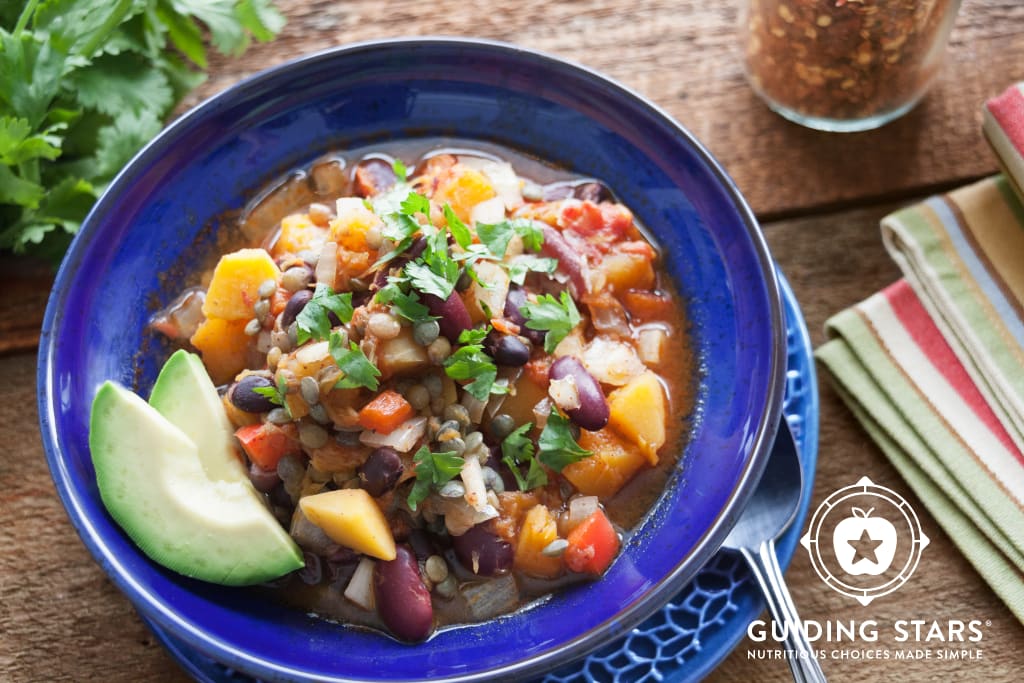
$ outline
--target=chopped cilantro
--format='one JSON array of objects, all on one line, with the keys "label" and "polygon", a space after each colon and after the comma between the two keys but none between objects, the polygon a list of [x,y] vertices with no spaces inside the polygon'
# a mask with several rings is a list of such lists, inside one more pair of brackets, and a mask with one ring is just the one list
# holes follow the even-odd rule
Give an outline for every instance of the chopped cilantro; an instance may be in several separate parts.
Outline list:
[{"label": "chopped cilantro", "polygon": [[[525,491],[548,484],[547,476],[540,464],[534,456],[535,448],[531,439],[526,435],[533,426],[533,423],[526,423],[509,434],[501,443],[502,460],[510,469],[521,491]],[[525,464],[529,464],[525,477],[521,472],[520,467]]]},{"label": "chopped cilantro", "polygon": [[430,202],[425,196],[415,192],[409,192],[400,205],[400,213],[407,216],[411,217],[418,213],[425,215],[429,220],[430,210]]},{"label": "chopped cilantro", "polygon": [[526,327],[535,330],[546,331],[544,348],[547,353],[551,353],[557,346],[581,321],[580,315],[572,299],[567,292],[562,291],[559,301],[549,294],[540,296],[536,303],[527,303],[521,307],[521,311],[526,320]]},{"label": "chopped cilantro", "polygon": [[545,426],[538,440],[539,453],[538,457],[542,463],[559,472],[567,465],[593,455],[591,451],[581,448],[574,438],[568,420],[559,413],[553,405]]},{"label": "chopped cilantro", "polygon": [[379,386],[378,378],[381,374],[379,369],[369,360],[355,342],[350,342],[348,350],[344,345],[344,340],[340,333],[332,331],[329,342],[329,351],[343,374],[334,387],[343,389],[365,387],[373,391],[377,390]]},{"label": "chopped cilantro", "polygon": [[408,171],[401,159],[395,158],[392,164],[392,168],[399,182],[403,183],[407,181]]},{"label": "chopped cilantro", "polygon": [[318,340],[327,339],[330,334],[332,325],[328,314],[334,312],[342,323],[348,323],[353,316],[352,294],[348,292],[337,295],[327,284],[318,283],[313,296],[296,318],[297,328],[297,340],[300,345],[311,339]]},{"label": "chopped cilantro", "polygon": [[283,407],[291,418],[291,413],[285,398],[287,394],[287,383],[284,376],[280,376],[276,378],[276,386],[257,387],[253,389],[254,393],[267,397],[271,403]]},{"label": "chopped cilantro", "polygon": [[439,486],[454,478],[461,472],[464,460],[453,451],[432,453],[426,446],[421,446],[414,456],[416,481],[408,497],[407,501],[410,508],[415,511],[419,503],[429,495],[431,488]]},{"label": "chopped cilantro", "polygon": [[428,307],[421,303],[416,295],[403,289],[401,279],[393,279],[390,283],[377,292],[375,299],[378,303],[389,304],[394,313],[414,324],[428,320],[436,319],[436,316],[431,316]]},{"label": "chopped cilantro", "polygon": [[540,257],[533,255],[525,254],[515,258],[508,262],[503,262],[507,269],[511,282],[521,285],[524,283],[526,275],[530,272],[541,272],[549,274],[554,273],[557,268],[558,263],[556,259],[545,257]]},{"label": "chopped cilantro", "polygon": [[504,257],[512,237],[518,234],[522,237],[524,246],[534,251],[539,251],[543,243],[543,232],[530,219],[512,219],[493,224],[486,224],[478,223],[476,227],[478,236],[491,252],[500,258]]},{"label": "chopped cilantro", "polygon": [[449,230],[459,245],[464,249],[468,248],[472,242],[472,236],[470,230],[454,212],[450,205],[446,202],[443,207],[444,216]]},{"label": "chopped cilantro", "polygon": [[431,294],[446,301],[453,291],[460,274],[458,264],[450,259],[434,259],[430,264],[416,260],[405,265],[403,271],[404,275],[415,289],[424,294]]},{"label": "chopped cilantro", "polygon": [[460,334],[458,341],[462,346],[446,359],[444,366],[446,374],[452,379],[460,381],[471,381],[462,388],[479,400],[484,401],[493,393],[507,393],[508,389],[507,384],[496,383],[497,368],[492,358],[484,352],[482,342],[491,329],[488,327],[465,330]]}]

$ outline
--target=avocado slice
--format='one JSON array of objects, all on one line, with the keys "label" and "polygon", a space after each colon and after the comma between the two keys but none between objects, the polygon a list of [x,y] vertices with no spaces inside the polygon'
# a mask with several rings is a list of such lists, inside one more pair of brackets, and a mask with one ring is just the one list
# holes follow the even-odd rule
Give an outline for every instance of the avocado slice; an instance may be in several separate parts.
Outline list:
[{"label": "avocado slice", "polygon": [[208,477],[213,480],[249,482],[248,476],[236,450],[234,434],[217,391],[199,357],[184,350],[178,350],[166,361],[159,374],[150,395],[149,403],[196,444],[202,466]]},{"label": "avocado slice", "polygon": [[[92,406],[89,442],[100,494],[110,514],[147,556],[164,566],[183,575],[223,585],[249,585],[269,580],[304,566],[301,552],[264,504],[248,480],[213,479],[204,467],[218,457],[207,452],[203,458],[195,441],[133,392],[109,381],[100,387]],[[194,397],[193,404],[200,413],[206,403]],[[233,452],[219,451],[220,455],[237,459]]]}]

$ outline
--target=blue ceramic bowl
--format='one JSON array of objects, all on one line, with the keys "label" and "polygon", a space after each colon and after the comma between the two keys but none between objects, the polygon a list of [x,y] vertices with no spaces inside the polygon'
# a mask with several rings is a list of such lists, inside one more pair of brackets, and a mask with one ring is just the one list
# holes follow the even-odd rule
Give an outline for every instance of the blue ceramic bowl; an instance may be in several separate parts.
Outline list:
[{"label": "blue ceramic bowl", "polygon": [[[774,438],[782,401],[785,344],[779,291],[771,259],[750,210],[722,169],[689,133],[641,97],[595,73],[528,50],[480,41],[413,39],[353,45],[306,57],[257,75],[207,101],[171,125],[126,167],[95,206],[60,269],[44,321],[38,377],[41,432],[56,487],[75,527],[98,562],[141,613],[201,653],[228,666],[265,680],[521,680],[577,658],[627,631],[666,602],[716,551],[752,492]],[[684,297],[702,377],[692,436],[668,490],[601,581],[569,589],[533,608],[489,623],[449,629],[418,645],[401,644],[381,635],[345,628],[275,604],[246,589],[228,589],[190,580],[162,569],[143,556],[106,513],[99,497],[87,443],[88,416],[95,389],[106,379],[116,379],[147,393],[164,358],[158,346],[143,352],[148,315],[175,295],[181,285],[160,275],[214,252],[209,222],[244,204],[254,191],[289,169],[306,166],[324,151],[419,136],[451,136],[495,142],[606,181],[662,245],[667,268]]]}]

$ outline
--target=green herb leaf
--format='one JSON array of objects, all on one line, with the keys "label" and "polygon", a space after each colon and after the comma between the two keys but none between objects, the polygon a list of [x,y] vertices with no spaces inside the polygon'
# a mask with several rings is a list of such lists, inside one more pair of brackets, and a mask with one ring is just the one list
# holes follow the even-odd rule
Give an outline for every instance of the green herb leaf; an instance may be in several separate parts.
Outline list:
[{"label": "green herb leaf", "polygon": [[530,272],[541,272],[549,274],[554,273],[558,266],[558,262],[555,258],[541,257],[533,255],[525,254],[515,258],[510,261],[502,263],[506,266],[511,282],[521,285],[525,282],[526,275]]},{"label": "green herb leaf", "polygon": [[283,375],[276,377],[276,386],[257,387],[252,390],[258,394],[266,397],[274,404],[283,407],[290,418],[293,417],[286,401],[287,391],[287,382],[284,376]]},{"label": "green herb leaf", "polygon": [[593,455],[591,451],[582,448],[575,440],[568,420],[559,413],[553,405],[545,426],[538,440],[539,458],[542,463],[559,472],[567,465]]},{"label": "green herb leaf", "polygon": [[377,292],[375,299],[378,303],[389,304],[393,312],[414,324],[429,320],[434,320],[437,316],[431,316],[428,307],[421,303],[414,293],[404,291],[400,280],[395,279]]},{"label": "green herb leaf", "polygon": [[[520,490],[525,491],[548,484],[547,474],[534,456],[535,448],[531,439],[526,435],[533,427],[533,423],[526,423],[512,432],[501,443],[502,460],[511,470]],[[527,474],[523,475],[520,468],[523,464],[528,464]]]},{"label": "green herb leaf", "polygon": [[461,472],[464,460],[453,451],[432,453],[426,446],[421,446],[414,456],[416,480],[407,500],[409,507],[415,512],[419,503],[423,501],[429,494],[432,488],[438,487],[451,480]]},{"label": "green herb leaf", "polygon": [[429,201],[425,196],[415,192],[410,192],[401,203],[401,214],[411,217],[418,213],[422,214],[429,218],[430,214],[430,205]]},{"label": "green herb leaf", "polygon": [[538,252],[543,244],[543,233],[541,228],[537,227],[533,221],[528,219],[512,219],[493,224],[484,224],[480,223],[476,224],[477,235],[492,253],[501,259],[505,256],[509,243],[514,235],[521,235],[525,247]]},{"label": "green herb leaf", "polygon": [[375,392],[379,387],[380,370],[369,360],[355,342],[350,342],[348,351],[344,346],[344,340],[339,332],[331,332],[329,342],[329,350],[336,363],[344,374],[335,385],[335,388],[347,389],[365,387]]},{"label": "green herb leaf", "polygon": [[462,387],[480,401],[486,400],[492,394],[508,393],[508,385],[496,382],[497,368],[492,358],[483,351],[482,341],[490,331],[490,326],[482,328],[461,331],[458,341],[462,346],[447,358],[444,363],[445,372],[451,378],[458,381],[472,381]]},{"label": "green herb leaf", "polygon": [[404,183],[407,181],[408,175],[408,170],[402,160],[396,157],[392,163],[392,168],[399,182]]},{"label": "green herb leaf", "polygon": [[547,353],[552,353],[555,348],[581,321],[580,315],[571,297],[567,292],[563,291],[558,301],[550,294],[539,296],[537,303],[527,303],[521,307],[521,311],[526,320],[526,328],[537,330],[546,331],[544,348]]},{"label": "green herb leaf", "polygon": [[312,297],[296,318],[297,328],[297,340],[300,345],[311,339],[316,340],[325,340],[330,336],[332,326],[329,316],[329,312],[334,312],[343,324],[351,321],[353,313],[352,296],[350,292],[337,294],[327,285],[323,283],[318,283]]},{"label": "green herb leaf", "polygon": [[468,345],[478,345],[482,343],[492,329],[490,325],[484,327],[468,329],[461,331],[457,340],[459,344]]},{"label": "green herb leaf", "polygon": [[459,264],[449,258],[434,256],[429,263],[419,260],[408,263],[403,270],[404,275],[415,289],[425,294],[432,294],[443,300],[447,300],[453,291],[460,274]]},{"label": "green herb leaf", "polygon": [[459,245],[464,249],[468,248],[472,242],[472,236],[470,230],[454,212],[450,205],[446,202],[443,207],[443,213],[449,230]]}]

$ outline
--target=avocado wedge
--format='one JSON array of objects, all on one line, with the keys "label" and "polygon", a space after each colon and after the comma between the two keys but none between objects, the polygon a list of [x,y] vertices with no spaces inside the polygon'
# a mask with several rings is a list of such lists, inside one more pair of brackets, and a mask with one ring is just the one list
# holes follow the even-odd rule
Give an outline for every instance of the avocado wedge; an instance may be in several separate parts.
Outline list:
[{"label": "avocado wedge", "polygon": [[[302,553],[266,507],[260,495],[253,489],[232,447],[223,448],[224,438],[199,431],[218,421],[210,407],[210,391],[218,411],[222,410],[211,382],[183,366],[161,378],[166,398],[158,400],[175,420],[189,422],[185,406],[191,405],[196,412],[188,433],[128,389],[109,381],[102,385],[93,401],[89,441],[101,498],[113,518],[147,556],[166,567],[183,575],[223,585],[249,585],[273,579],[303,566]],[[226,418],[221,426],[231,435]],[[190,395],[191,401],[178,400]]]}]

